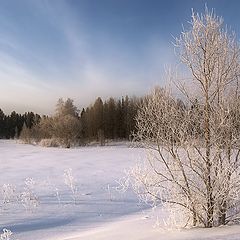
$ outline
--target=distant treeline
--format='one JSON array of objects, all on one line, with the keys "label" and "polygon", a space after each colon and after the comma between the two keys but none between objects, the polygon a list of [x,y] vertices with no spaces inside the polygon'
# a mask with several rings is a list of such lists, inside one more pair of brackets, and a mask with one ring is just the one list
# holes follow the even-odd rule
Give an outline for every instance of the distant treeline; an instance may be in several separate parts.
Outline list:
[{"label": "distant treeline", "polygon": [[130,98],[127,96],[121,99],[115,100],[114,98],[110,98],[103,103],[102,98],[97,98],[94,104],[85,109],[82,110],[80,117],[82,124],[82,135],[84,138],[95,139],[99,137],[99,135],[104,134],[104,137],[108,139],[128,139],[131,137],[131,133],[135,130],[135,119],[140,101],[140,98]]},{"label": "distant treeline", "polygon": [[23,114],[19,114],[14,111],[9,115],[5,115],[0,108],[0,138],[10,139],[11,138],[20,138],[26,142],[37,141],[39,142],[44,139],[63,139],[64,145],[69,146],[73,143],[85,144],[91,141],[99,141],[103,145],[106,139],[130,139],[132,133],[135,129],[135,118],[141,98],[125,96],[119,99],[110,98],[103,102],[99,96],[94,103],[80,111],[77,108],[73,103],[73,100],[68,98],[66,101],[59,99],[56,107],[55,115],[51,116],[41,116],[38,114],[31,112],[27,112]]},{"label": "distant treeline", "polygon": [[41,117],[39,114],[36,114],[32,112],[27,112],[23,114],[19,114],[14,111],[9,115],[5,115],[3,111],[0,108],[0,137],[1,139],[5,139],[18,138],[24,124],[29,128],[31,128],[40,121]]}]

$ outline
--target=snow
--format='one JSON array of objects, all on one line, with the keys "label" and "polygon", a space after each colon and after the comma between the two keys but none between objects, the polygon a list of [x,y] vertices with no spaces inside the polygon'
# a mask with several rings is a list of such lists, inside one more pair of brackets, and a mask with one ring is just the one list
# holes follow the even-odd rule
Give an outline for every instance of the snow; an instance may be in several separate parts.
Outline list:
[{"label": "snow", "polygon": [[[156,226],[155,212],[139,202],[134,193],[130,190],[124,193],[117,191],[117,180],[124,176],[124,171],[134,165],[139,158],[145,158],[144,149],[130,148],[124,143],[103,147],[92,146],[73,149],[45,148],[37,146],[18,144],[13,141],[0,140],[0,162],[1,166],[0,185],[9,184],[9,189],[14,191],[14,196],[10,196],[10,203],[3,203],[4,192],[0,193],[0,210],[1,218],[0,229],[7,228],[13,232],[14,239],[25,240],[42,240],[110,240],[127,239],[134,240],[147,239],[151,240],[162,239],[176,240],[181,239],[220,239],[229,240],[240,239],[240,226],[228,226],[211,229],[167,230]],[[20,196],[23,191],[27,191],[25,181],[27,177],[31,180],[32,194],[37,196],[39,205],[35,208],[25,210],[20,201],[16,201],[16,196]],[[72,179],[77,188],[77,193],[74,197],[71,188],[65,182],[64,171],[72,169]],[[165,218],[163,213],[160,217]]]},{"label": "snow", "polygon": [[[104,226],[84,231],[75,236],[70,237],[63,240],[108,240],[112,239],[117,240],[129,239],[132,240],[240,240],[240,226],[226,226],[218,228],[208,229],[196,229],[178,230],[174,230],[170,231],[155,227],[152,224],[153,222],[151,218],[142,218],[141,215],[132,215],[134,216],[129,216],[122,220],[117,221],[112,223],[106,224]],[[55,240],[62,240],[60,237]]]}]

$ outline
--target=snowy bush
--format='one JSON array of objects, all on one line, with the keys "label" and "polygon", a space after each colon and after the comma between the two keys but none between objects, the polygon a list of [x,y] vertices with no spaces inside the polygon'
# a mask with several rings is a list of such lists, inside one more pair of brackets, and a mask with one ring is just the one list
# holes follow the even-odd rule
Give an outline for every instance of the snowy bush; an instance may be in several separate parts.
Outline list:
[{"label": "snowy bush", "polygon": [[57,138],[50,138],[48,139],[44,139],[40,140],[39,145],[43,147],[64,147],[64,143],[61,139]]},{"label": "snowy bush", "polygon": [[3,202],[4,203],[10,203],[12,201],[16,200],[16,187],[10,184],[3,184],[2,188]]},{"label": "snowy bush", "polygon": [[34,192],[35,184],[36,184],[34,180],[31,178],[27,178],[25,181],[24,193],[23,191],[20,195],[20,200],[22,204],[27,211],[32,211],[36,208],[38,207],[39,203],[38,197],[36,196]]}]

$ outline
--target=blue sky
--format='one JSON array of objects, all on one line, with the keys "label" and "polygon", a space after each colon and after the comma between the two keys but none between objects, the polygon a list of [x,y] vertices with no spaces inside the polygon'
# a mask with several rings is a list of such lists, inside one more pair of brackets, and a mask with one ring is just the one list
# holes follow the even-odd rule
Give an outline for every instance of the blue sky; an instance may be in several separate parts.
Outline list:
[{"label": "blue sky", "polygon": [[232,27],[239,37],[240,29],[240,1],[236,0],[163,0],[44,0],[0,0],[0,106],[7,114],[13,110],[20,112],[31,110],[43,114],[53,114],[55,104],[58,98],[72,97],[78,107],[83,107],[94,101],[96,97],[100,96],[104,99],[111,96],[118,97],[125,95],[140,95],[145,93],[157,84],[164,85],[164,67],[177,64],[172,43],[182,30],[182,24],[187,27],[191,17],[191,8],[198,12],[203,12],[206,3],[209,9],[214,8],[216,13],[224,18],[226,24]]}]

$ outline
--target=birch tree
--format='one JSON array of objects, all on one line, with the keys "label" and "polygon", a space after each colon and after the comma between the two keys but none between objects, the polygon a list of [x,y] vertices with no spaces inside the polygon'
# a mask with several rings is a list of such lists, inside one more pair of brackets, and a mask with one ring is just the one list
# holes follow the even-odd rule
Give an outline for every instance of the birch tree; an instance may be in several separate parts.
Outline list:
[{"label": "birch tree", "polygon": [[202,225],[206,227],[218,226],[236,220],[240,217],[239,212],[239,193],[240,185],[239,176],[240,172],[239,165],[240,141],[239,114],[240,104],[238,86],[238,79],[240,71],[239,64],[239,46],[234,33],[228,31],[223,25],[223,19],[218,17],[212,12],[207,11],[201,15],[193,13],[189,30],[184,30],[176,41],[175,47],[182,63],[186,66],[190,73],[190,80],[176,83],[182,93],[186,102],[182,105],[175,99],[170,89],[155,89],[144,101],[137,117],[137,132],[135,139],[149,150],[148,165],[134,168],[130,173],[132,185],[138,194],[146,201],[158,202],[170,205],[170,207],[178,206],[184,213],[186,223],[194,225]]}]

